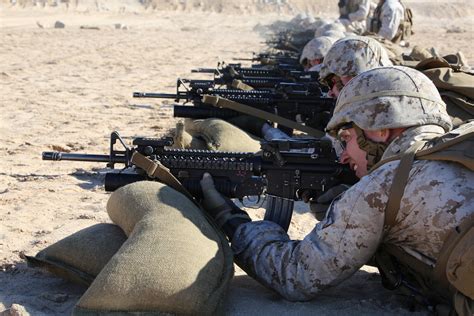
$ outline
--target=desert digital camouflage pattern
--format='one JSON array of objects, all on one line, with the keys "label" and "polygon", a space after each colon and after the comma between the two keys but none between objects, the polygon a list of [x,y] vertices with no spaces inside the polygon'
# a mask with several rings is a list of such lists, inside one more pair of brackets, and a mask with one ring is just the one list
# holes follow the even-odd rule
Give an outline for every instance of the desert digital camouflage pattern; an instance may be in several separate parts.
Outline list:
[{"label": "desert digital camouflage pattern", "polygon": [[368,37],[356,36],[350,36],[339,40],[332,46],[326,55],[324,62],[324,64],[327,69],[324,75],[334,74],[340,77],[345,76],[355,76],[365,71],[378,67],[387,66],[391,66],[392,64],[385,49],[381,44],[374,39]]},{"label": "desert digital camouflage pattern", "polygon": [[[414,162],[400,205],[396,223],[388,232],[384,233],[385,208],[395,172],[400,162],[396,160],[385,164],[363,178],[348,190],[333,201],[324,219],[302,240],[290,240],[287,234],[277,224],[267,221],[251,222],[240,226],[234,236],[232,245],[238,264],[251,275],[268,287],[275,290],[288,300],[308,300],[314,298],[321,290],[336,285],[351,275],[370,260],[380,245],[384,243],[394,244],[425,263],[434,265],[444,241],[451,230],[474,212],[474,173],[456,163],[422,160]],[[427,92],[434,89],[431,99],[427,100],[414,96],[392,99],[394,108],[400,111],[397,117],[401,126],[414,115],[417,123],[408,128],[386,148],[383,159],[404,152],[417,140],[428,140],[441,135],[450,127],[450,122],[436,89],[426,84],[427,78],[404,73],[404,68],[378,68],[355,78],[345,87],[346,93],[335,110],[335,117],[340,118],[333,121],[333,127],[344,121],[348,122],[357,120],[363,127],[366,122],[384,126],[386,111],[390,105],[381,103],[382,107],[373,106],[373,113],[366,110],[359,104],[342,106],[350,97],[379,92],[408,93],[404,88],[419,92]],[[380,83],[375,90],[369,83],[380,78],[385,75],[392,84]],[[365,91],[354,93],[365,86]],[[346,115],[340,115],[340,111],[345,111]],[[410,80],[414,84],[408,88]],[[376,101],[378,96],[371,96]],[[371,97],[366,102],[370,103]]]},{"label": "desert digital camouflage pattern", "polygon": [[391,40],[394,38],[398,31],[400,26],[404,19],[404,9],[402,5],[399,0],[386,0],[381,7],[379,16],[374,16],[374,20],[376,20],[371,23],[379,23],[380,27],[378,30],[371,30],[376,32],[380,36],[386,39]]},{"label": "desert digital camouflage pattern", "polygon": [[371,0],[345,0],[343,6],[339,8],[339,12],[341,17],[340,20],[347,28],[361,31],[365,29],[366,25],[366,21],[370,12],[370,8]]},{"label": "desert digital camouflage pattern", "polygon": [[337,39],[325,36],[320,36],[322,37],[315,38],[308,42],[303,49],[300,59],[300,63],[307,59],[307,60],[322,59],[327,53],[333,44]]},{"label": "desert digital camouflage pattern", "polygon": [[344,6],[339,7],[339,12],[341,16],[347,16],[347,19],[352,22],[357,21],[365,21],[369,13],[370,9],[370,0],[344,0]]},{"label": "desert digital camouflage pattern", "polygon": [[[268,287],[274,289],[288,300],[308,300],[315,297],[321,290],[336,285],[353,274],[372,257],[381,243],[391,243],[399,246],[409,253],[428,264],[434,264],[444,240],[449,231],[474,211],[474,173],[455,163],[430,161],[415,161],[401,203],[401,208],[397,218],[398,223],[384,237],[383,233],[384,213],[394,173],[398,166],[398,160],[384,165],[365,177],[334,201],[324,219],[302,241],[290,240],[287,234],[276,224],[266,221],[254,222],[242,225],[235,234],[232,245],[239,265],[251,275]],[[434,128],[425,127],[425,131],[415,130],[404,135],[392,146],[402,150],[410,146],[416,137],[425,139],[444,131],[439,126],[430,126]]]},{"label": "desert digital camouflage pattern", "polygon": [[373,130],[434,124],[443,127],[446,132],[452,128],[451,120],[446,111],[446,105],[442,100],[436,87],[425,75],[418,71],[407,67],[399,66],[391,66],[370,70],[351,80],[342,90],[337,100],[334,113],[326,128],[333,136],[339,126],[346,123],[353,122],[362,129]]}]

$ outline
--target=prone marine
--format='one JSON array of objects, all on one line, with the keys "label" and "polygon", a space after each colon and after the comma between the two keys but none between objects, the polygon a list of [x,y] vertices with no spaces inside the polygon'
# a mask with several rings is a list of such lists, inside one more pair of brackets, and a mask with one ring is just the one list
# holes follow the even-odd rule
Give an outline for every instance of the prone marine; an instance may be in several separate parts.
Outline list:
[{"label": "prone marine", "polygon": [[[418,71],[406,67],[394,66],[369,70],[352,79],[342,90],[327,129],[331,134],[339,137],[351,167],[361,179],[332,203],[324,219],[302,240],[291,240],[281,227],[269,221],[252,221],[248,218],[244,219],[240,210],[228,200],[223,199],[214,189],[212,178],[206,175],[201,182],[208,212],[213,217],[226,215],[227,221],[222,225],[231,242],[237,264],[264,285],[276,291],[288,300],[301,301],[313,299],[322,291],[338,284],[349,277],[363,265],[374,260],[386,279],[400,281],[389,283],[394,288],[400,288],[439,311],[452,309],[461,315],[472,315],[473,297],[472,276],[472,253],[458,254],[458,258],[447,258],[458,264],[459,272],[467,275],[457,275],[457,280],[464,280],[463,285],[445,281],[442,276],[454,273],[448,270],[440,277],[433,272],[442,264],[446,253],[452,250],[447,243],[456,230],[467,224],[471,229],[463,243],[472,249],[472,222],[474,211],[474,173],[463,165],[449,161],[415,160],[409,167],[405,185],[399,183],[400,154],[422,148],[451,130],[452,124],[445,105],[433,83]],[[397,266],[397,271],[386,268]]]}]

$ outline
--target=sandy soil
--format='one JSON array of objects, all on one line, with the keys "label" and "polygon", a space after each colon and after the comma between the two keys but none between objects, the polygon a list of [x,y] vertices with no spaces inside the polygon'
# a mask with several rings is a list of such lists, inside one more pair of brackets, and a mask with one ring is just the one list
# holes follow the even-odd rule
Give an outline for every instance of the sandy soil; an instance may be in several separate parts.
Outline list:
[{"label": "sandy soil", "polygon": [[[14,303],[23,306],[24,315],[68,315],[85,289],[29,267],[19,258],[20,251],[32,254],[78,230],[100,222],[110,222],[104,208],[108,197],[102,185],[105,170],[102,164],[68,162],[54,163],[41,161],[41,152],[51,150],[96,153],[107,153],[110,131],[117,130],[128,139],[135,136],[160,136],[175,123],[169,107],[160,102],[132,99],[132,91],[174,91],[176,77],[201,78],[205,75],[190,75],[191,68],[214,66],[219,60],[232,61],[232,57],[249,57],[251,52],[263,50],[262,38],[253,29],[257,23],[268,24],[278,19],[289,20],[292,16],[276,12],[264,14],[219,13],[186,10],[182,11],[120,10],[67,10],[63,8],[10,6],[4,0],[0,4],[0,162],[0,314]],[[232,284],[226,306],[229,315],[275,314],[341,314],[349,315],[375,314],[394,315],[410,313],[397,296],[381,287],[378,274],[371,267],[364,267],[348,281],[309,303],[292,303],[284,301],[239,271]],[[435,14],[417,19],[415,40],[425,46],[435,46],[445,54],[461,48],[472,63],[472,16],[440,19]],[[313,228],[316,220],[299,203],[290,232],[293,238],[301,238]],[[56,21],[62,21],[67,27],[58,30],[53,27]],[[262,218],[262,211],[252,211],[253,218]],[[434,30],[431,26],[434,22],[441,26]],[[122,29],[116,29],[115,25],[121,23]]]}]

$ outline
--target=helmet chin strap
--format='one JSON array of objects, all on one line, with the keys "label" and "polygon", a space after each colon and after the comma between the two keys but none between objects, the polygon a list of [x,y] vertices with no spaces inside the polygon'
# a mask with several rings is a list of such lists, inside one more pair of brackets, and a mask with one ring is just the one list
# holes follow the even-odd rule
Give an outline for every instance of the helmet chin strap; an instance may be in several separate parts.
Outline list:
[{"label": "helmet chin strap", "polygon": [[363,132],[364,131],[354,124],[353,127],[357,135],[357,142],[360,148],[367,153],[367,170],[369,170],[379,161],[380,161],[385,151],[388,146],[389,145],[385,143],[375,142],[367,138]]}]

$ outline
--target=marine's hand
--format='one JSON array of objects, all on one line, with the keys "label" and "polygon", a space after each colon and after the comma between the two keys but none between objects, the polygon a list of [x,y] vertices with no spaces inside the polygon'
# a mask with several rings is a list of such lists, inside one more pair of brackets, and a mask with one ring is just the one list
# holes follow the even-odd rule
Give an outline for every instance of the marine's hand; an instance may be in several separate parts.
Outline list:
[{"label": "marine's hand", "polygon": [[331,188],[322,195],[318,197],[316,201],[310,200],[309,202],[311,211],[315,216],[318,221],[320,221],[324,219],[331,202],[337,197],[351,187],[345,184],[341,184]]},{"label": "marine's hand", "polygon": [[328,209],[329,208],[329,204],[321,204],[314,201],[310,201],[309,203],[311,212],[313,213],[315,217],[318,221],[322,221],[325,217]]},{"label": "marine's hand", "polygon": [[337,197],[348,189],[350,188],[350,186],[345,184],[341,184],[331,188],[323,194],[322,195],[318,197],[317,202],[321,204],[328,204],[330,203]]},{"label": "marine's hand", "polygon": [[229,239],[232,239],[234,233],[238,226],[251,220],[247,213],[238,208],[229,198],[223,196],[216,190],[212,176],[206,172],[200,182],[203,194],[203,199],[202,204],[207,213],[213,218],[218,226],[222,229]]}]

